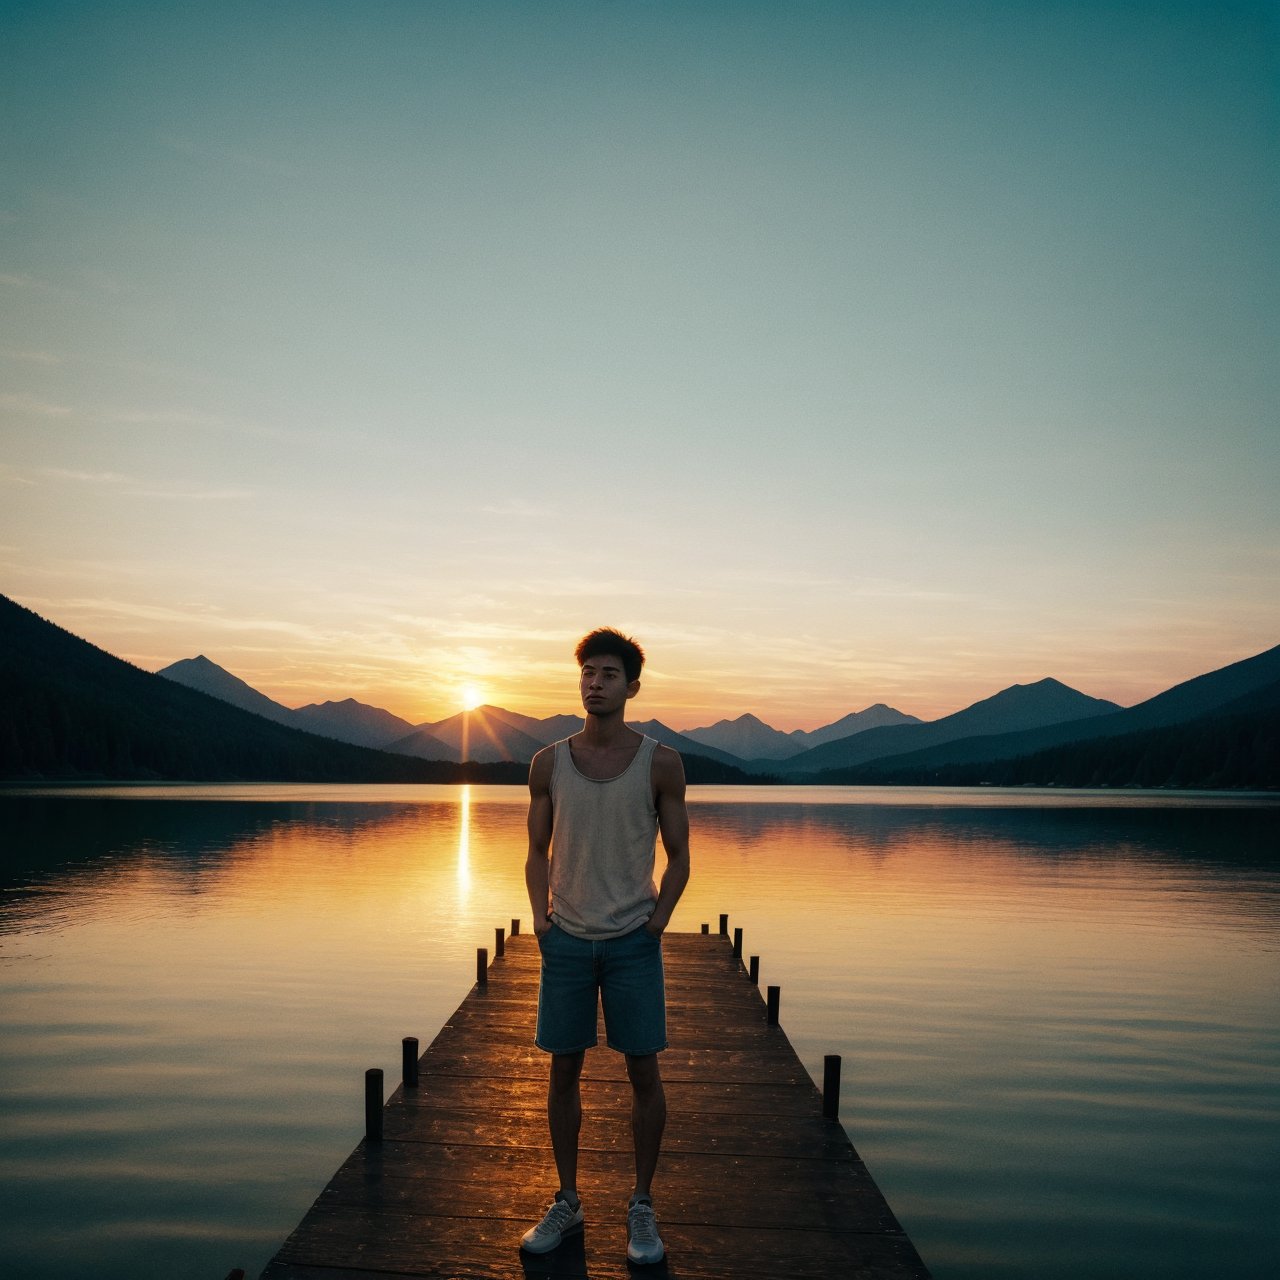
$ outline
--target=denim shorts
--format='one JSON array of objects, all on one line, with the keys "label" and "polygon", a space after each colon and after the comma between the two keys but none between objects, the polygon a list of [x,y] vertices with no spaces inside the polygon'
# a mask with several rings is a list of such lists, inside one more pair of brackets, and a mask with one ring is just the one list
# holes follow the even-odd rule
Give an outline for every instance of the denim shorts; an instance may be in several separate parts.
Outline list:
[{"label": "denim shorts", "polygon": [[593,941],[573,936],[554,924],[540,939],[541,971],[536,1038],[537,1047],[554,1054],[574,1054],[597,1045],[597,991],[603,1008],[608,1048],[628,1055],[645,1056],[667,1048],[664,982],[661,939],[642,926],[620,937]]}]

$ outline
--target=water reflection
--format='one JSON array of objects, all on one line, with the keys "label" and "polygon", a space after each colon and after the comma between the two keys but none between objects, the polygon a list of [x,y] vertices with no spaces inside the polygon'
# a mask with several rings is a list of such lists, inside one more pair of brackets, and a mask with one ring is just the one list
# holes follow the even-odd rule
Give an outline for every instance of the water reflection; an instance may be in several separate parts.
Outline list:
[{"label": "water reflection", "polygon": [[457,875],[459,890],[463,902],[469,897],[472,886],[470,859],[470,824],[471,790],[470,785],[463,784],[459,791],[459,829],[457,863]]},{"label": "water reflection", "polygon": [[[912,792],[909,803],[854,805],[791,790],[741,799],[709,790],[694,794],[694,877],[672,927],[692,930],[726,910],[783,994],[783,1024],[812,1070],[827,1051],[846,1055],[844,1112],[860,1149],[937,1276],[1122,1274],[1116,1258],[1138,1256],[1131,1273],[1181,1277],[1215,1270],[1229,1245],[1235,1274],[1246,1274],[1272,1226],[1268,1173],[1280,1135],[1273,1082],[1280,1071],[1280,876],[1276,808],[1048,807],[1049,797],[953,808]],[[0,1087],[9,1124],[0,1144],[0,1193],[20,1224],[0,1244],[21,1275],[225,1274],[231,1264],[262,1265],[359,1136],[360,1073],[377,1064],[395,1079],[400,1036],[429,1041],[470,984],[476,946],[524,908],[525,796],[521,788],[389,788],[376,803],[354,802],[370,790],[212,789],[140,800],[137,791],[0,797],[0,828],[6,839],[0,915]],[[41,1210],[72,1201],[79,1218]]]}]

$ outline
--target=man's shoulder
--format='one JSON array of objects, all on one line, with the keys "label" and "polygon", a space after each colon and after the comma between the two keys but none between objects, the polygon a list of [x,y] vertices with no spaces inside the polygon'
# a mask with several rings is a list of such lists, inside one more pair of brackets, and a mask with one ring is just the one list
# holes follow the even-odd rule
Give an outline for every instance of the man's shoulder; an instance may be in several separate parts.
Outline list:
[{"label": "man's shoulder", "polygon": [[683,761],[680,753],[669,745],[656,743],[653,754],[651,770],[654,780],[660,783],[683,783],[684,779]]},{"label": "man's shoulder", "polygon": [[531,788],[546,789],[550,784],[554,765],[556,742],[542,748],[534,754],[530,763],[529,778],[529,784]]}]

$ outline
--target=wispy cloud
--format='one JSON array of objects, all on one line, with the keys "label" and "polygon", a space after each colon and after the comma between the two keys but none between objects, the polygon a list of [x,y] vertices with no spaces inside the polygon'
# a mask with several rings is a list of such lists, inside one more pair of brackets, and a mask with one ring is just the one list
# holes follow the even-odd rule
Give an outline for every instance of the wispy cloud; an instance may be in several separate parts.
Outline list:
[{"label": "wispy cloud", "polygon": [[[310,446],[327,442],[323,434],[306,433],[258,423],[239,421],[201,410],[183,406],[169,408],[118,410],[101,413],[95,416],[96,421],[112,425],[146,427],[173,427],[283,442],[304,441]],[[350,437],[343,437],[337,442],[350,445]]]},{"label": "wispy cloud", "polygon": [[242,488],[199,489],[186,487],[168,488],[137,488],[130,491],[131,496],[159,499],[169,501],[221,502],[245,501],[253,498],[257,495],[254,490]]},{"label": "wispy cloud", "polygon": [[45,366],[55,366],[63,363],[63,357],[52,352],[38,350],[16,349],[4,349],[0,353],[6,360],[37,364]]},{"label": "wispy cloud", "polygon": [[558,517],[560,512],[557,507],[547,504],[541,504],[516,498],[479,507],[477,513],[493,516],[522,519],[550,519]]},{"label": "wispy cloud", "polygon": [[131,477],[115,472],[96,472],[59,468],[40,468],[38,474],[51,478],[95,484],[117,484],[133,482]]},{"label": "wispy cloud", "polygon": [[203,488],[187,485],[163,485],[145,481],[139,477],[113,471],[100,471],[55,467],[39,467],[28,473],[23,473],[13,468],[0,466],[0,479],[11,484],[37,485],[41,480],[110,487],[131,486],[121,490],[126,496],[171,501],[216,502],[244,501],[257,497],[257,491],[242,487]]},{"label": "wispy cloud", "polygon": [[156,605],[97,596],[77,596],[37,602],[32,607],[56,605],[60,615],[131,620],[140,622],[187,625],[198,623],[202,630],[229,632],[259,632],[310,640],[313,634],[310,627],[276,619],[229,616],[201,606],[179,607]]},{"label": "wispy cloud", "polygon": [[0,463],[0,483],[14,485],[33,486],[37,483],[29,476],[9,465]]},{"label": "wispy cloud", "polygon": [[188,409],[164,409],[160,410],[136,410],[111,412],[99,415],[100,421],[121,425],[173,425],[199,427],[221,430],[234,430],[225,420],[216,415]]},{"label": "wispy cloud", "polygon": [[24,394],[4,393],[0,395],[0,409],[49,417],[64,417],[70,414],[73,410],[68,406]]}]

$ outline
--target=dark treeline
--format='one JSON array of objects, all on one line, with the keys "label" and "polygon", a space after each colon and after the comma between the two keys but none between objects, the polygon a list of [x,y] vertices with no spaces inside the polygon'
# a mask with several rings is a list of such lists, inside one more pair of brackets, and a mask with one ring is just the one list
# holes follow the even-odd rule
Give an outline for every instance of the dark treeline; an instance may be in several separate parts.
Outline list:
[{"label": "dark treeline", "polygon": [[[433,761],[360,747],[289,728],[130,665],[0,596],[0,780],[226,781],[523,784],[529,767],[516,761],[485,764]],[[727,765],[691,755],[685,767],[691,782],[761,782]]]},{"label": "dark treeline", "polygon": [[513,781],[510,768],[430,762],[348,745],[282,726],[139,669],[89,644],[0,596],[0,777],[12,779],[381,782]]},{"label": "dark treeline", "polygon": [[1280,685],[1273,685],[1256,695],[1254,708],[1210,715],[1183,724],[1110,738],[1092,739],[1058,746],[1015,759],[924,767],[894,766],[891,759],[821,776],[823,781],[851,784],[1124,787],[1197,789],[1274,789],[1280,785]]},{"label": "dark treeline", "polygon": [[[517,762],[485,764],[432,761],[355,746],[286,727],[130,665],[0,596],[0,780],[230,781],[524,784],[528,766]],[[784,781],[871,785],[953,785],[1264,789],[1280,787],[1280,681],[1203,716],[1178,725],[1064,744],[1011,759],[935,765],[888,759]],[[687,753],[684,765],[689,783],[767,785],[781,780]]]}]

